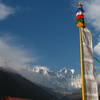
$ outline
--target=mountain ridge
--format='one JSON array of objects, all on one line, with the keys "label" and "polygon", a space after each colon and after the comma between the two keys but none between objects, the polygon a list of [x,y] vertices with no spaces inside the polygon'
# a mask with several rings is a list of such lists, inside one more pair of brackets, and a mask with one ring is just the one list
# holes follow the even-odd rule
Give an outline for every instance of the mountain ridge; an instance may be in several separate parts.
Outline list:
[{"label": "mountain ridge", "polygon": [[35,66],[37,67],[32,67],[34,68],[30,69],[33,73],[33,75],[34,73],[33,78],[34,76],[39,78],[36,79],[40,79],[35,81],[39,84],[39,83],[43,83],[38,81],[45,80],[47,81],[43,82],[44,83],[48,83],[46,84],[40,84],[46,86],[50,83],[51,83],[52,87],[49,88],[54,88],[55,87],[69,90],[72,89],[80,89],[81,88],[81,84],[80,75],[79,74],[77,75],[74,69],[70,69],[64,68],[56,72],[52,71],[48,68],[43,66],[42,67],[40,66]]},{"label": "mountain ridge", "polygon": [[50,94],[41,87],[31,82],[20,75],[16,73],[9,72],[9,71],[2,68],[0,68],[0,81],[1,79],[0,84],[0,95],[1,99],[3,97],[9,97],[7,96],[11,97],[26,98],[34,100],[41,100],[39,99],[44,100],[58,100],[56,97]]}]

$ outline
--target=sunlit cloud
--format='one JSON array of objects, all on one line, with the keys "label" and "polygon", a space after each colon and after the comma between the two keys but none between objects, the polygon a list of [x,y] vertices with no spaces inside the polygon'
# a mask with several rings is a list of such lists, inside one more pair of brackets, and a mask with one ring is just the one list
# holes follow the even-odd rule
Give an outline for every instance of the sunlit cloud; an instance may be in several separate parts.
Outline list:
[{"label": "sunlit cloud", "polygon": [[10,41],[12,41],[12,37],[11,39],[10,36],[8,37],[1,37],[0,40],[0,66],[4,68],[8,68],[6,67],[10,68],[8,67],[15,69],[20,69],[25,68],[25,66],[29,63],[33,63],[37,60],[35,59],[37,58],[30,56],[30,53],[19,46],[13,43],[13,46]]},{"label": "sunlit cloud", "polygon": [[98,55],[100,56],[100,42],[98,42],[98,43],[94,48],[94,52]]},{"label": "sunlit cloud", "polygon": [[15,9],[7,5],[5,5],[5,4],[0,2],[0,20],[5,20],[6,19],[11,15],[15,14]]},{"label": "sunlit cloud", "polygon": [[98,0],[91,0],[91,2],[85,2],[84,7],[85,5],[86,10],[86,14],[87,20],[92,26],[93,24],[93,26],[95,29],[100,31],[100,1]]}]

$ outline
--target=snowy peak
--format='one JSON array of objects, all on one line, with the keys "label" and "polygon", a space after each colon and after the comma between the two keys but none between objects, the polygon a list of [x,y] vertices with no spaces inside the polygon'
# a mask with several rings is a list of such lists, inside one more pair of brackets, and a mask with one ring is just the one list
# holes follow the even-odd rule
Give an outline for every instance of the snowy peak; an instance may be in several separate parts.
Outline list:
[{"label": "snowy peak", "polygon": [[40,73],[44,75],[48,75],[48,72],[51,72],[49,68],[48,70],[48,68],[43,66],[39,67],[40,66],[36,66],[34,67],[33,67],[32,71],[38,73]]},{"label": "snowy peak", "polygon": [[[56,89],[60,88],[58,89],[63,89],[68,90],[69,88],[69,90],[73,88],[81,88],[80,77],[80,75],[76,75],[76,73],[74,69],[70,69],[64,68],[56,72],[52,71],[48,68],[43,66],[36,66],[32,68],[33,78],[34,76],[34,81],[39,84],[50,88]],[[36,82],[35,80],[36,78]],[[50,84],[52,85],[49,85]]]},{"label": "snowy peak", "polygon": [[68,69],[65,68],[61,69],[61,70],[57,72],[57,76],[60,78],[61,77],[62,78],[67,77],[68,78],[69,77],[70,78],[74,75],[75,71],[74,69]]},{"label": "snowy peak", "polygon": [[49,68],[42,66],[36,66],[34,67],[33,67],[32,71],[38,73],[40,73],[44,75],[47,75],[51,73],[56,73],[58,77],[61,76],[70,75],[74,75],[75,71],[74,69],[68,69],[64,68],[56,72],[51,71]]},{"label": "snowy peak", "polygon": [[49,88],[55,91],[65,91],[67,92],[68,90],[71,91],[78,89],[82,88],[81,87],[80,75],[77,75],[74,69],[70,69],[64,68],[56,72],[49,69],[49,68],[42,66],[35,66],[32,68],[33,67],[29,68],[29,67],[24,70],[18,71],[18,73],[22,75],[24,77],[36,84],[40,85],[41,86]]},{"label": "snowy peak", "polygon": [[69,73],[74,74],[75,70],[73,69],[68,69],[64,68],[62,69],[58,72],[64,73],[66,73],[64,74],[71,72]]}]

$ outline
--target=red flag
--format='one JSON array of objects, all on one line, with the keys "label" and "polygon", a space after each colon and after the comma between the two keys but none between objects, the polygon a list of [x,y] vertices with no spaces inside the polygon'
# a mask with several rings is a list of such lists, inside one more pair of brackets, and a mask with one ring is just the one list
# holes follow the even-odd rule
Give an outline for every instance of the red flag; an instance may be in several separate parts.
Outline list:
[{"label": "red flag", "polygon": [[76,15],[76,20],[80,19],[84,19],[84,15],[82,14],[77,16]]},{"label": "red flag", "polygon": [[83,8],[83,6],[78,6],[75,8]]}]

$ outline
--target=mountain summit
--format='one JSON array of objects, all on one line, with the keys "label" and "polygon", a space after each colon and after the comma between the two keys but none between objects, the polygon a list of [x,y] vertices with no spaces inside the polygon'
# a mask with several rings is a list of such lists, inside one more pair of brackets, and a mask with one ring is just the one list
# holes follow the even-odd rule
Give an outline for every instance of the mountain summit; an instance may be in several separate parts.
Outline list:
[{"label": "mountain summit", "polygon": [[33,82],[42,86],[50,88],[56,90],[67,90],[65,91],[76,89],[80,89],[81,87],[80,75],[76,75],[76,73],[74,69],[68,69],[64,68],[56,72],[53,71],[46,67],[42,66],[36,66],[32,68],[31,68],[27,71],[29,71],[30,74],[31,72],[31,77],[28,78]]}]

